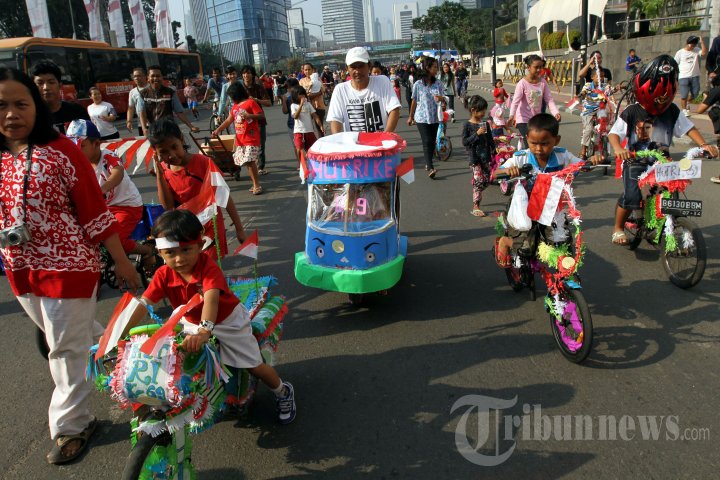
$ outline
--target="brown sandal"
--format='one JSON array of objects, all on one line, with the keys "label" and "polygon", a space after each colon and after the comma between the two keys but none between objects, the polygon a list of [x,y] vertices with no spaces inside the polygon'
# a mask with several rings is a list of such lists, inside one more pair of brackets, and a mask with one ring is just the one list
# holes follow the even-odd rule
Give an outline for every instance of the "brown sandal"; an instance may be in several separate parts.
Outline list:
[{"label": "brown sandal", "polygon": [[259,195],[263,193],[263,189],[262,186],[257,186],[259,187],[253,188],[250,190],[253,195]]},{"label": "brown sandal", "polygon": [[[97,426],[97,419],[93,419],[85,430],[75,435],[63,435],[58,437],[51,450],[47,455],[47,461],[51,464],[58,465],[67,463],[79,457],[85,451],[89,441]],[[72,454],[66,454],[65,449],[70,443],[77,441],[81,444]]]}]

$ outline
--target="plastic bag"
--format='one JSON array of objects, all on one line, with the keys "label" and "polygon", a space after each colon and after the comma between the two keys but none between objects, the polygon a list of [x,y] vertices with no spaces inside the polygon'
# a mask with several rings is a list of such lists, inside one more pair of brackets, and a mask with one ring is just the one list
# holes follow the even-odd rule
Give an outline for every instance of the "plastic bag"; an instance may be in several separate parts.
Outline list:
[{"label": "plastic bag", "polygon": [[522,185],[518,184],[514,190],[513,196],[508,213],[507,219],[510,226],[515,229],[522,232],[529,231],[532,225],[531,220],[527,213],[528,201],[528,196],[526,190]]}]

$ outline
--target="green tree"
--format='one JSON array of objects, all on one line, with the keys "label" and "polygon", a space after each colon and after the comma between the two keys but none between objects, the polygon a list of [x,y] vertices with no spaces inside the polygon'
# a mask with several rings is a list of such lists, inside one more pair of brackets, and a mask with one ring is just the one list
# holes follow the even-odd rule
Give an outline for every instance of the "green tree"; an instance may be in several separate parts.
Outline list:
[{"label": "green tree", "polygon": [[458,31],[458,25],[465,24],[468,14],[468,10],[463,6],[457,3],[453,3],[446,1],[442,5],[429,8],[426,15],[413,19],[413,28],[426,32],[434,32],[441,45],[447,48],[447,45],[442,45],[442,42],[449,42],[453,43],[458,40],[459,36]]},{"label": "green tree", "polygon": [[209,43],[202,43],[197,45],[197,52],[200,56],[204,71],[210,72],[211,68],[216,67],[220,68],[223,64],[227,66],[232,63],[226,58],[224,58],[220,49],[217,45],[213,45]]}]

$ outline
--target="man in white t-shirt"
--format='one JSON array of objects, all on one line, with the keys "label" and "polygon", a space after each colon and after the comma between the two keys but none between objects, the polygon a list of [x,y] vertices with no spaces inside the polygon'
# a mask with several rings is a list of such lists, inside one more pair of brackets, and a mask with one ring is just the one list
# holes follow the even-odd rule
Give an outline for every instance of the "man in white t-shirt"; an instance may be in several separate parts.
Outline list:
[{"label": "man in white t-shirt", "polygon": [[[126,126],[128,131],[132,132],[133,124],[133,119],[137,111],[142,91],[148,86],[146,71],[140,67],[135,67],[132,72],[132,77],[136,86],[128,93],[128,105],[126,121]],[[142,137],[144,133],[140,124],[138,126],[138,134]]]},{"label": "man in white t-shirt", "polygon": [[[683,49],[678,50],[674,57],[679,67],[679,73],[678,77],[679,81],[680,98],[682,113],[686,116],[690,115],[687,105],[688,99],[694,99],[700,92],[700,58],[706,56],[708,52],[707,48],[702,38],[694,35],[688,37],[686,45]],[[697,47],[699,42],[700,48]]]},{"label": "man in white t-shirt", "polygon": [[346,57],[350,78],[349,82],[340,83],[334,88],[327,115],[327,120],[330,124],[332,134],[344,131],[365,132],[376,132],[381,131],[394,132],[399,118],[400,103],[388,78],[384,75],[370,76],[369,54],[363,47],[354,47],[348,51]]}]

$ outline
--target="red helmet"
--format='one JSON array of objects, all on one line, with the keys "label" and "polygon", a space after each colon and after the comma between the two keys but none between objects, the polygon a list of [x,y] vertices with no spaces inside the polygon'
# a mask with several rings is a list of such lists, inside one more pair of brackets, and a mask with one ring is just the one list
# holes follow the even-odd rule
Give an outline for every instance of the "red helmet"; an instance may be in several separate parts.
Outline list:
[{"label": "red helmet", "polygon": [[678,66],[674,58],[668,55],[660,55],[644,66],[640,72],[633,79],[633,87],[635,96],[638,103],[643,106],[648,113],[655,116],[662,114],[670,105],[673,101],[676,91]]}]

